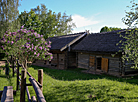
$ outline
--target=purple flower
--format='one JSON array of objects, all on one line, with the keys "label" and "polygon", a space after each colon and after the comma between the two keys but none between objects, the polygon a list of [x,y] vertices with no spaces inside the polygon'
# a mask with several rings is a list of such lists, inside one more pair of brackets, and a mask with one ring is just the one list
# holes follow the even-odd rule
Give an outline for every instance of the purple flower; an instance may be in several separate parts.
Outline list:
[{"label": "purple flower", "polygon": [[40,34],[38,34],[38,39],[40,36]]},{"label": "purple flower", "polygon": [[32,50],[33,48],[33,44],[31,44],[32,46]]},{"label": "purple flower", "polygon": [[51,41],[49,41],[49,44],[51,44]]},{"label": "purple flower", "polygon": [[28,50],[29,47],[30,46],[26,46]]},{"label": "purple flower", "polygon": [[34,50],[36,50],[37,46],[35,46]]},{"label": "purple flower", "polygon": [[42,51],[42,47],[38,47],[41,49]]},{"label": "purple flower", "polygon": [[40,36],[43,37],[43,35]]},{"label": "purple flower", "polygon": [[33,53],[36,55],[36,52]]},{"label": "purple flower", "polygon": [[15,42],[11,41],[11,45],[12,44]]},{"label": "purple flower", "polygon": [[44,51],[46,51],[46,48],[44,48]]},{"label": "purple flower", "polygon": [[25,26],[21,26],[22,30],[24,27]]},{"label": "purple flower", "polygon": [[10,43],[10,41],[6,42],[9,43]]},{"label": "purple flower", "polygon": [[34,32],[33,28],[32,30],[31,28],[31,32]]},{"label": "purple flower", "polygon": [[47,47],[51,48],[50,44],[49,46],[48,44]]},{"label": "purple flower", "polygon": [[51,59],[53,59],[53,56],[50,56]]},{"label": "purple flower", "polygon": [[37,57],[40,55],[38,52]]}]

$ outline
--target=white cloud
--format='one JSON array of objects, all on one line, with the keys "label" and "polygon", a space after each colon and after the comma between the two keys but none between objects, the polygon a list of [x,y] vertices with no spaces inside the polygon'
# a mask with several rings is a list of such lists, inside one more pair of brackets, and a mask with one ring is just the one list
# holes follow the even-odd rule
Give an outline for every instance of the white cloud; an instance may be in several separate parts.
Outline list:
[{"label": "white cloud", "polygon": [[73,21],[76,25],[77,28],[83,27],[91,25],[98,24],[100,22],[98,21],[93,20],[93,17],[89,18],[86,18],[80,15],[75,14],[75,15],[72,16]]}]

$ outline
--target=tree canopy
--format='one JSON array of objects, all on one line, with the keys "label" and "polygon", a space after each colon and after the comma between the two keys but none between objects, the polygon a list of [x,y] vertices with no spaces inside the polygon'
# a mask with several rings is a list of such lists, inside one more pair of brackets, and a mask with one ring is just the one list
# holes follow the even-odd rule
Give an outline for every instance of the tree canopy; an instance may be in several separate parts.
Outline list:
[{"label": "tree canopy", "polygon": [[11,31],[14,31],[18,29],[19,27],[19,25],[17,23],[17,18],[19,13],[18,8],[19,4],[19,0],[0,0],[0,39],[9,28]]},{"label": "tree canopy", "polygon": [[23,24],[25,28],[29,29],[33,29],[33,30],[38,32],[40,34],[44,35],[45,38],[56,36],[65,35],[72,32],[72,28],[76,26],[74,25],[76,24],[72,23],[72,19],[71,16],[67,16],[64,12],[62,16],[60,12],[56,14],[56,13],[51,10],[48,10],[45,5],[41,4],[41,7],[37,6],[37,7],[28,12],[25,11],[20,14],[19,17],[19,19],[22,26]]},{"label": "tree canopy", "polygon": [[122,36],[127,40],[124,42],[122,42],[123,47],[121,48],[124,50],[122,50],[124,53],[122,57],[123,61],[126,62],[130,62],[128,63],[132,64],[132,68],[138,68],[138,30],[137,26],[138,22],[138,4],[134,2],[134,0],[130,2],[131,4],[130,8],[129,6],[130,10],[131,11],[126,12],[126,16],[122,19],[124,23],[128,26],[128,30],[127,28],[125,36]]},{"label": "tree canopy", "polygon": [[115,27],[109,27],[105,26],[101,28],[100,33],[102,32],[106,32],[113,31],[121,30],[121,28]]}]

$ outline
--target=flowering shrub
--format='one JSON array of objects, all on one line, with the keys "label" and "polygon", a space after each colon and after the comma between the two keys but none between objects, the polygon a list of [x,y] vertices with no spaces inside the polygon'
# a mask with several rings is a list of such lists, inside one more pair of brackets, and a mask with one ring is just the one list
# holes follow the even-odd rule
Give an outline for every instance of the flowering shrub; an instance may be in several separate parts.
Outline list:
[{"label": "flowering shrub", "polygon": [[51,53],[48,52],[50,47],[51,42],[50,41],[46,41],[43,37],[43,35],[38,34],[33,30],[29,30],[23,29],[23,26],[22,29],[18,30],[17,32],[13,32],[7,31],[6,32],[1,40],[2,46],[1,46],[2,48],[8,56],[11,55],[15,56],[17,59],[18,57],[24,67],[28,67],[25,65],[27,65],[27,61],[33,61],[34,59],[38,59],[51,60],[53,58]]}]

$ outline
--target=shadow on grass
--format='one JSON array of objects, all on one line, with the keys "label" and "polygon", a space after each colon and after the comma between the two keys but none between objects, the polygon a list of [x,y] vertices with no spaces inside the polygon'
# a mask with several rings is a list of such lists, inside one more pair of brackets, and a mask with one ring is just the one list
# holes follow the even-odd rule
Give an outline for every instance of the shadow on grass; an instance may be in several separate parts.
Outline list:
[{"label": "shadow on grass", "polygon": [[35,66],[30,66],[32,67],[36,70],[41,69],[43,69],[44,73],[48,74],[49,75],[55,79],[60,80],[69,81],[80,80],[84,80],[99,79],[108,79],[114,81],[124,82],[132,84],[134,84],[138,85],[138,76],[127,78],[119,78],[114,76],[106,75],[102,74],[104,75],[96,75],[85,73],[80,72],[85,69],[70,69],[66,70],[52,69],[43,67]]}]

